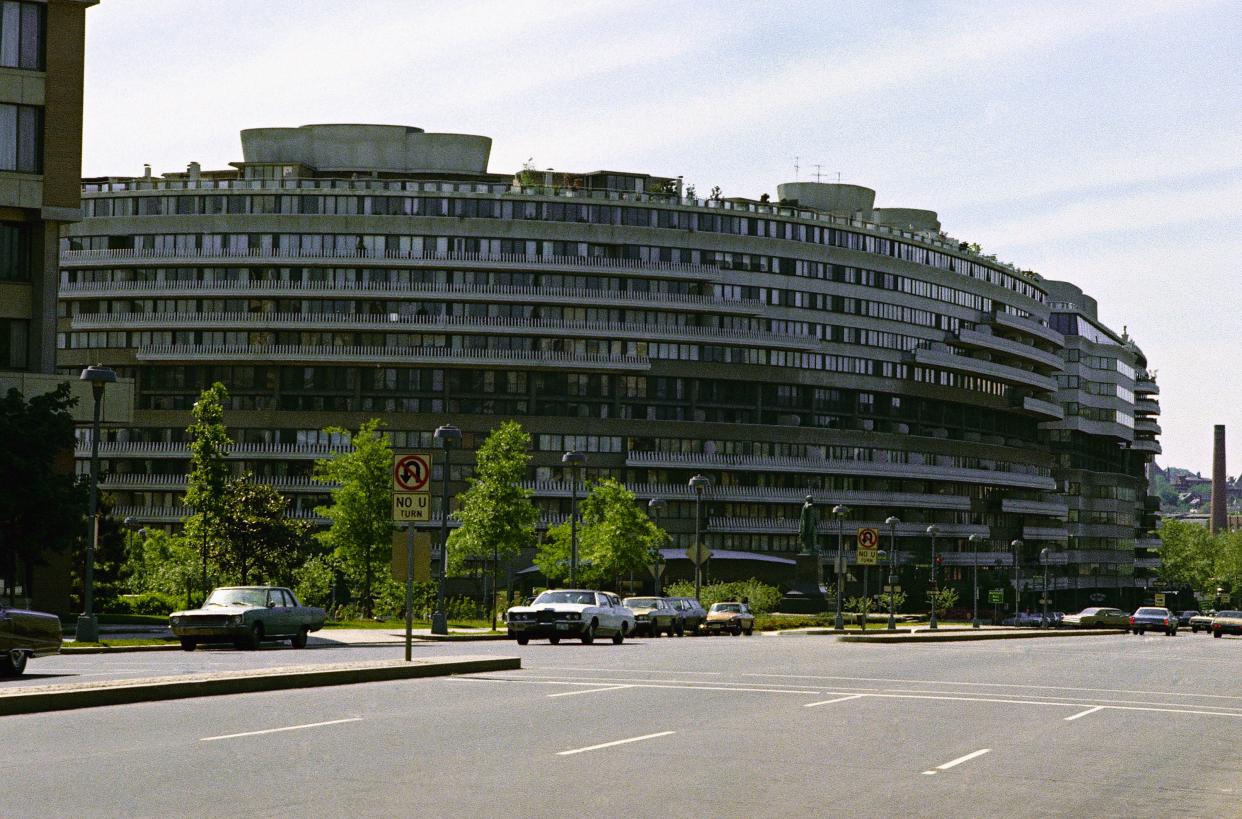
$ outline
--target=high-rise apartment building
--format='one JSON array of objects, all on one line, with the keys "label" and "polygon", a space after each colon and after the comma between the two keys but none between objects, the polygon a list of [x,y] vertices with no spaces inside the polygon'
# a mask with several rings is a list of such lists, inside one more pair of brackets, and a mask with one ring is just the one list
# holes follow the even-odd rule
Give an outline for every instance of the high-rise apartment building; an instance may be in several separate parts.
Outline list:
[{"label": "high-rise apartment building", "polygon": [[[695,199],[678,178],[626,172],[488,171],[489,139],[395,126],[321,125],[243,131],[243,159],[228,170],[87,179],[81,220],[70,228],[61,257],[59,364],[67,372],[99,360],[138,382],[134,423],[108,434],[102,451],[117,512],[154,525],[182,517],[188,410],[201,390],[217,379],[230,387],[234,463],[290,495],[295,513],[310,516],[326,494],[308,475],[330,443],[321,429],[382,417],[399,447],[431,447],[431,431],[446,421],[463,428],[468,451],[502,418],[516,418],[532,433],[536,449],[529,483],[547,522],[569,513],[570,486],[561,453],[575,449],[587,453],[586,476],[615,475],[640,496],[669,502],[660,519],[683,548],[694,533],[694,497],[686,482],[698,472],[713,480],[703,499],[710,547],[741,555],[796,553],[799,509],[808,493],[822,506],[848,505],[847,528],[879,527],[888,549],[890,515],[901,519],[894,531],[903,581],[915,589],[927,581],[931,524],[937,527],[943,581],[968,584],[978,534],[984,583],[1005,583],[1016,553],[1024,581],[1042,548],[1058,553],[1058,587],[1076,600],[1101,591],[1120,604],[1112,559],[1127,551],[1132,585],[1138,514],[1147,498],[1134,484],[1152,453],[1133,436],[1110,439],[1115,459],[1095,461],[1095,431],[1057,382],[1079,338],[1053,325],[1052,284],[949,239],[932,211],[874,207],[874,192],[859,186],[802,182],[778,185],[775,197]],[[1068,527],[1074,505],[1065,469],[1086,470],[1077,483],[1125,485],[1132,518],[1118,517],[1107,561]],[[1057,446],[1085,447],[1085,460],[1065,464],[1051,438],[1080,429]],[[1109,352],[1135,370],[1145,365],[1136,349],[1117,342]],[[450,479],[460,489],[471,459],[462,456]]]}]

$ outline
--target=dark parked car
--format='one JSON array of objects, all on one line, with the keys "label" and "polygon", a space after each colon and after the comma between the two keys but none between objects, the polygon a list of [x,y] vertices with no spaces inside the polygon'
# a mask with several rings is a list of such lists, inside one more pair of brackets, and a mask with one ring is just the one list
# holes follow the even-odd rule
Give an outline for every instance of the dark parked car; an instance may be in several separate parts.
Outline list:
[{"label": "dark parked car", "polygon": [[679,633],[688,633],[695,634],[700,630],[706,620],[707,612],[697,600],[691,597],[670,597],[666,598],[678,613],[680,628]]},{"label": "dark parked car", "polygon": [[1130,630],[1137,634],[1142,635],[1147,630],[1159,631],[1169,636],[1176,636],[1178,628],[1178,619],[1168,608],[1156,607],[1140,607],[1129,617]]},{"label": "dark parked car", "polygon": [[58,654],[62,644],[62,630],[60,620],[54,615],[41,612],[0,606],[0,676],[23,674],[29,658]]},{"label": "dark parked car", "polygon": [[1041,613],[1022,612],[1014,616],[1010,616],[1002,621],[1002,625],[1021,627],[1040,627],[1043,622]]},{"label": "dark parked car", "polygon": [[170,628],[186,651],[193,651],[199,643],[218,642],[232,642],[236,647],[255,649],[262,641],[272,639],[290,639],[294,649],[306,647],[308,633],[323,628],[326,615],[322,608],[301,606],[291,590],[282,587],[248,586],[216,588],[209,596],[201,609],[174,612],[170,616]]},{"label": "dark parked car", "polygon": [[1196,610],[1186,610],[1178,613],[1178,618],[1179,626],[1189,626],[1191,618],[1200,614],[1200,612]]}]

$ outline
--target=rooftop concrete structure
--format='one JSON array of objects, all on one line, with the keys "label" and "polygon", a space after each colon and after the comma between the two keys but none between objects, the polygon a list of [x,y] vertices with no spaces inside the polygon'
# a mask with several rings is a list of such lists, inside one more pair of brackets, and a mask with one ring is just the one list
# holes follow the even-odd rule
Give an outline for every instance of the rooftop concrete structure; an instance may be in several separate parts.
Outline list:
[{"label": "rooftop concrete structure", "polygon": [[245,129],[241,133],[244,162],[248,164],[283,164],[307,166],[321,172],[369,173],[373,171],[391,173],[416,173],[439,172],[457,174],[486,174],[492,140],[488,137],[460,134],[425,133],[422,129],[409,126],[354,124],[314,124],[293,128],[284,127]]},{"label": "rooftop concrete structure", "polygon": [[779,200],[796,200],[801,207],[833,213],[849,213],[872,210],[875,198],[875,191],[869,188],[849,184],[810,182],[781,183],[777,187]]}]

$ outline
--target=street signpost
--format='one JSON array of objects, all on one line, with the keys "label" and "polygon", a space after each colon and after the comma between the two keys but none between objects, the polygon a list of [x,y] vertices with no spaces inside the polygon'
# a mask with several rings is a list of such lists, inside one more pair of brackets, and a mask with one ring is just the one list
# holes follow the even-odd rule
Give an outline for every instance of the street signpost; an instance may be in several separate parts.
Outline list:
[{"label": "street signpost", "polygon": [[1156,593],[1154,596],[1154,605],[1157,607],[1166,607],[1166,595],[1163,593]]},{"label": "street signpost", "polygon": [[711,556],[711,550],[707,547],[705,543],[700,542],[690,546],[685,552],[694,565],[701,566],[706,563]]},{"label": "street signpost", "polygon": [[[413,588],[415,573],[415,522],[430,520],[430,498],[429,483],[432,472],[432,458],[430,454],[420,453],[393,454],[393,522],[406,524],[407,530],[404,575],[406,583],[406,630],[405,661],[410,662],[412,658],[412,622]],[[394,555],[394,578],[396,568]]]},{"label": "street signpost", "polygon": [[857,533],[857,564],[864,566],[878,565],[879,533],[878,529],[870,528],[858,528]]},{"label": "street signpost", "polygon": [[990,603],[997,604],[1004,604],[1004,588],[995,588],[988,591],[988,599]]}]

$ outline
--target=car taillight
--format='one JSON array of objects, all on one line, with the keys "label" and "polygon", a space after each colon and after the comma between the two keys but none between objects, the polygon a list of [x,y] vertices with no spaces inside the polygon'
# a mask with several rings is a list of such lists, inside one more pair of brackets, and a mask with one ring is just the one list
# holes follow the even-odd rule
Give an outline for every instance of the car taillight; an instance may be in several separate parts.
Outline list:
[{"label": "car taillight", "polygon": [[1134,625],[1135,623],[1135,619],[1132,615],[1131,617],[1130,615],[1129,620],[1130,625]]},{"label": "car taillight", "polygon": [[1164,619],[1164,623],[1167,627],[1169,624],[1169,619],[1167,618]]}]

